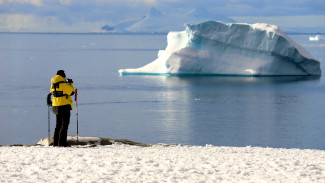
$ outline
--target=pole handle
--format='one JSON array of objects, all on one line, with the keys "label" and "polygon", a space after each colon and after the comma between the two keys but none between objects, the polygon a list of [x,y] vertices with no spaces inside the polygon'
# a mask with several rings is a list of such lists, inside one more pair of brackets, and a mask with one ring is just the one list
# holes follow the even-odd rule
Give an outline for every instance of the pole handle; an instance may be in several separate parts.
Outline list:
[{"label": "pole handle", "polygon": [[77,102],[78,89],[75,89],[75,101]]}]

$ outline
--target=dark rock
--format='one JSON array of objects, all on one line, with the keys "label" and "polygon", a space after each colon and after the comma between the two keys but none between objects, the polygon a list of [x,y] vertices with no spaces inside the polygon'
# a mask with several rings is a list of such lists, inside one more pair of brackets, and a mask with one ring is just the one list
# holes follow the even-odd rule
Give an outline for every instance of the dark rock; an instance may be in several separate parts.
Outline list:
[{"label": "dark rock", "polygon": [[112,145],[112,142],[107,138],[101,138],[101,145]]},{"label": "dark rock", "polygon": [[14,145],[10,145],[10,147],[14,147],[18,146],[19,147],[24,145],[21,144],[12,144]]}]

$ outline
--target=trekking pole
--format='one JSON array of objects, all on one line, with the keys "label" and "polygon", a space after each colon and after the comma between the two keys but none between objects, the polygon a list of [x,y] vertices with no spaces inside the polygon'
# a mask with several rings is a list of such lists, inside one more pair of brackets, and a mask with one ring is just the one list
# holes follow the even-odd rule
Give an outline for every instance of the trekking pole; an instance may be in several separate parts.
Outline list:
[{"label": "trekking pole", "polygon": [[51,99],[52,93],[50,93],[47,95],[47,99],[48,113],[48,146],[50,146],[50,109],[52,105],[52,103]]},{"label": "trekking pole", "polygon": [[50,107],[48,104],[48,146],[50,146]]},{"label": "trekking pole", "polygon": [[77,126],[77,146],[79,144],[78,139],[78,105],[77,101],[78,89],[75,89],[75,94],[76,108],[76,112]]}]

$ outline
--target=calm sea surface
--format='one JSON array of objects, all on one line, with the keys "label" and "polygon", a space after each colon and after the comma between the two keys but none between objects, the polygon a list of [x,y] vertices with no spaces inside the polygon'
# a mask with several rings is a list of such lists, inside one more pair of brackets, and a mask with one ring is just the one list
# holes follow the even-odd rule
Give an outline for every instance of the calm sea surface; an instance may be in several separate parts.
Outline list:
[{"label": "calm sea surface", "polygon": [[[17,144],[36,144],[40,138],[47,137],[48,129],[48,110],[45,99],[50,87],[50,79],[55,75],[57,70],[62,69],[66,71],[67,77],[72,78],[79,93],[78,101],[79,119],[79,135],[115,138],[123,138],[146,143],[172,143],[194,145],[202,145],[209,144],[221,146],[257,146],[268,147],[325,149],[325,78],[297,77],[181,77],[147,76],[119,76],[117,69],[140,67],[156,59],[158,50],[166,48],[166,35],[121,35],[99,34],[14,34],[0,33],[0,145]],[[324,74],[325,46],[325,41],[311,42],[307,38],[311,35],[288,35],[294,40],[302,45],[315,57],[320,60]],[[76,110],[71,112],[71,120],[69,128],[69,134],[76,135]],[[51,113],[51,134],[53,134],[55,123],[55,116]]]}]

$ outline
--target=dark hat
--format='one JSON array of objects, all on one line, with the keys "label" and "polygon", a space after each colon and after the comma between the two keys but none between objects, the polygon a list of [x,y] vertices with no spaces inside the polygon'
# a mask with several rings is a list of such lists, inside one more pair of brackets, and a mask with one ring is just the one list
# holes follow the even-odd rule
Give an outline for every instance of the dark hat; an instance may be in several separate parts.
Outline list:
[{"label": "dark hat", "polygon": [[66,76],[64,70],[58,70],[57,73],[57,75],[59,75],[65,78]]}]

